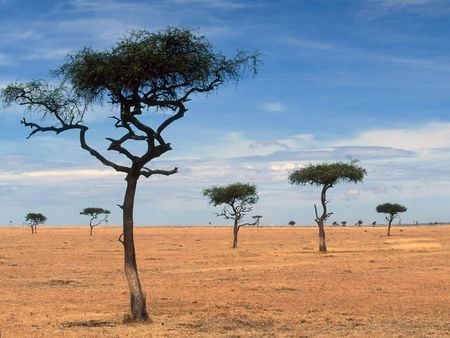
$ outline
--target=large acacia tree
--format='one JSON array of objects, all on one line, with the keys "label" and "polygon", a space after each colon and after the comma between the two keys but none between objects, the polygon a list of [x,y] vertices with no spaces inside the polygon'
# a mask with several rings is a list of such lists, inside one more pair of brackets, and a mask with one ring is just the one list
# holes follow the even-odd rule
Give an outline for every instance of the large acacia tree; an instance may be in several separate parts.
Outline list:
[{"label": "large acacia tree", "polygon": [[391,225],[393,221],[396,217],[399,217],[399,213],[406,212],[407,208],[402,205],[395,203],[383,203],[385,204],[381,204],[376,207],[376,211],[379,213],[385,213],[389,215],[385,217],[388,222],[388,227],[387,236],[390,236]]},{"label": "large acacia tree", "polygon": [[223,205],[221,211],[216,214],[219,216],[233,220],[233,243],[232,247],[233,249],[237,247],[238,239],[238,233],[240,228],[245,225],[259,225],[259,219],[263,216],[254,216],[255,222],[253,223],[240,223],[244,216],[253,209],[253,205],[258,201],[258,197],[255,184],[244,184],[239,182],[223,186],[215,186],[203,190],[203,195],[209,198],[211,204],[215,206]]},{"label": "large acacia tree", "polygon": [[342,182],[352,182],[356,183],[361,182],[366,174],[366,170],[358,165],[356,160],[353,160],[348,163],[341,162],[327,163],[323,163],[316,165],[309,164],[308,166],[294,171],[289,175],[288,179],[291,184],[300,185],[322,186],[321,195],[322,212],[319,216],[318,207],[314,203],[315,217],[315,221],[318,225],[319,229],[319,252],[327,252],[325,232],[324,228],[325,222],[333,213],[327,211],[327,206],[328,202],[326,198],[327,191],[335,185]]},{"label": "large acacia tree", "polygon": [[[141,30],[132,32],[110,49],[102,51],[85,48],[68,56],[64,64],[54,72],[62,81],[60,85],[53,87],[41,81],[11,84],[1,91],[3,100],[6,104],[17,103],[38,116],[37,122],[22,119],[23,125],[32,129],[29,137],[39,132],[53,132],[58,134],[72,130],[78,134],[81,147],[102,163],[125,175],[126,187],[123,203],[123,234],[120,238],[124,248],[124,267],[130,293],[130,320],[149,321],[145,295],[138,274],[133,233],[133,214],[137,182],[140,177],[148,178],[154,174],[171,175],[177,173],[177,168],[166,170],[150,168],[147,164],[172,149],[164,134],[170,125],[184,116],[187,111],[186,103],[196,94],[213,92],[228,81],[237,81],[248,72],[255,73],[258,57],[257,53],[240,52],[229,58],[214,50],[208,40],[191,29],[180,27],[171,27],[156,33]],[[125,161],[118,162],[92,146],[87,138],[89,128],[83,117],[94,108],[93,103],[109,102],[116,110],[112,118],[112,136],[122,132],[119,137],[108,137],[109,145],[107,149],[122,155]],[[158,115],[160,122],[153,123],[149,116],[151,112],[165,112]]]}]

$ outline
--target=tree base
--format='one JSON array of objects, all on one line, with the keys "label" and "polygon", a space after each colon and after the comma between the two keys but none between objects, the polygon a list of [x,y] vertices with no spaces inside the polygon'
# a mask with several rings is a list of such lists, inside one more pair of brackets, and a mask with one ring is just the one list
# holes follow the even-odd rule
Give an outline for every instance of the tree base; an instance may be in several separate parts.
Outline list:
[{"label": "tree base", "polygon": [[133,314],[127,313],[123,315],[122,322],[123,324],[140,323],[151,323],[153,322],[149,316],[147,315],[140,318],[137,318],[132,315]]}]

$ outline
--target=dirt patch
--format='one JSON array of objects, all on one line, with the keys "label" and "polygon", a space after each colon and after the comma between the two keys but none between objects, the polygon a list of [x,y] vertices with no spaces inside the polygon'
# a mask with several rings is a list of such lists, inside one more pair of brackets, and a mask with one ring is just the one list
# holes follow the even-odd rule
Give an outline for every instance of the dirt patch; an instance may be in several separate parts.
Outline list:
[{"label": "dirt patch", "polygon": [[85,321],[71,321],[62,323],[61,326],[62,328],[81,327],[113,327],[117,325],[117,324],[106,321],[98,320],[87,320]]}]

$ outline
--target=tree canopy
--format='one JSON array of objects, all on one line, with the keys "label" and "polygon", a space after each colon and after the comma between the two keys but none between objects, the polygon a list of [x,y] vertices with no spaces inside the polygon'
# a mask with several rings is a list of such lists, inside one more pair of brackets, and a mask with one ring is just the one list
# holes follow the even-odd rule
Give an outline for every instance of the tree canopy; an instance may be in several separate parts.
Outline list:
[{"label": "tree canopy", "polygon": [[395,203],[383,203],[385,204],[381,204],[376,207],[376,211],[379,213],[386,213],[392,215],[390,216],[395,215],[399,213],[406,212],[407,210],[407,208],[402,205]]},{"label": "tree canopy", "polygon": [[81,215],[85,215],[93,217],[96,216],[103,214],[107,215],[110,214],[110,211],[106,209],[94,207],[87,207],[89,208],[84,208],[80,213]]},{"label": "tree canopy", "polygon": [[25,218],[25,221],[30,223],[30,225],[36,225],[45,223],[47,219],[48,218],[41,213],[28,213]]},{"label": "tree canopy", "polygon": [[289,183],[297,185],[308,185],[323,186],[321,185],[333,186],[338,183],[345,182],[351,182],[356,183],[361,182],[366,174],[366,170],[356,164],[358,162],[353,159],[350,163],[338,162],[317,164],[317,165],[310,164],[303,168],[293,171],[289,176]]},{"label": "tree canopy", "polygon": [[229,80],[239,80],[245,71],[256,72],[258,53],[238,52],[234,58],[228,58],[212,49],[212,45],[204,36],[196,35],[194,30],[182,27],[170,27],[162,31],[152,32],[144,30],[134,30],[124,39],[120,41],[111,50],[98,52],[90,48],[86,48],[69,56],[64,64],[55,72],[71,83],[77,94],[90,101],[101,99],[107,94],[112,103],[122,104],[126,103],[134,107],[134,114],[141,113],[141,104],[160,109],[173,109],[182,101],[186,101],[192,93],[209,92]]},{"label": "tree canopy", "polygon": [[258,200],[258,197],[255,185],[249,184],[238,183],[235,183],[224,186],[216,186],[208,188],[203,191],[203,195],[209,197],[210,203],[216,206],[223,204],[230,205],[230,206],[235,205],[242,204],[243,206],[255,204]]}]

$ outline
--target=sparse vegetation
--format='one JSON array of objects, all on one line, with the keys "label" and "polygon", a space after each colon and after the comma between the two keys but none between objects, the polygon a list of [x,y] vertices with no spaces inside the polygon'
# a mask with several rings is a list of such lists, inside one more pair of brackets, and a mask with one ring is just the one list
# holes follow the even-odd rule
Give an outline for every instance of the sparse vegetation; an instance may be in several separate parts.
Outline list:
[{"label": "sparse vegetation", "polygon": [[41,213],[28,213],[25,218],[25,221],[31,229],[33,235],[37,233],[37,225],[43,224],[47,221],[47,217],[45,216]]},{"label": "sparse vegetation", "polygon": [[233,249],[237,247],[238,239],[238,233],[240,228],[245,225],[253,225],[260,220],[258,218],[254,224],[247,223],[239,224],[244,216],[253,209],[253,205],[258,201],[258,197],[255,185],[239,183],[234,183],[224,186],[215,186],[204,190],[203,195],[209,198],[209,202],[216,207],[222,205],[224,206],[221,211],[216,215],[226,218],[225,219],[233,219]]},{"label": "sparse vegetation", "polygon": [[391,234],[390,232],[392,223],[395,218],[399,217],[399,213],[407,212],[407,208],[399,204],[393,203],[383,203],[385,204],[381,204],[376,207],[376,211],[379,213],[385,213],[390,214],[384,218],[388,221],[388,227],[387,236],[390,236]]},{"label": "sparse vegetation", "polygon": [[292,220],[290,221],[289,221],[288,225],[293,226],[291,227],[295,226],[296,222]]},{"label": "sparse vegetation", "polygon": [[366,170],[358,165],[356,160],[353,160],[348,163],[339,162],[329,163],[324,163],[316,165],[311,164],[301,169],[296,170],[289,175],[289,183],[297,185],[307,185],[322,186],[321,197],[322,212],[320,216],[316,205],[314,205],[315,215],[316,216],[315,220],[319,228],[319,252],[326,252],[327,250],[324,226],[325,222],[333,213],[327,211],[327,206],[328,202],[326,198],[326,192],[336,184],[342,182],[351,182],[356,183],[361,182],[366,174]]}]

